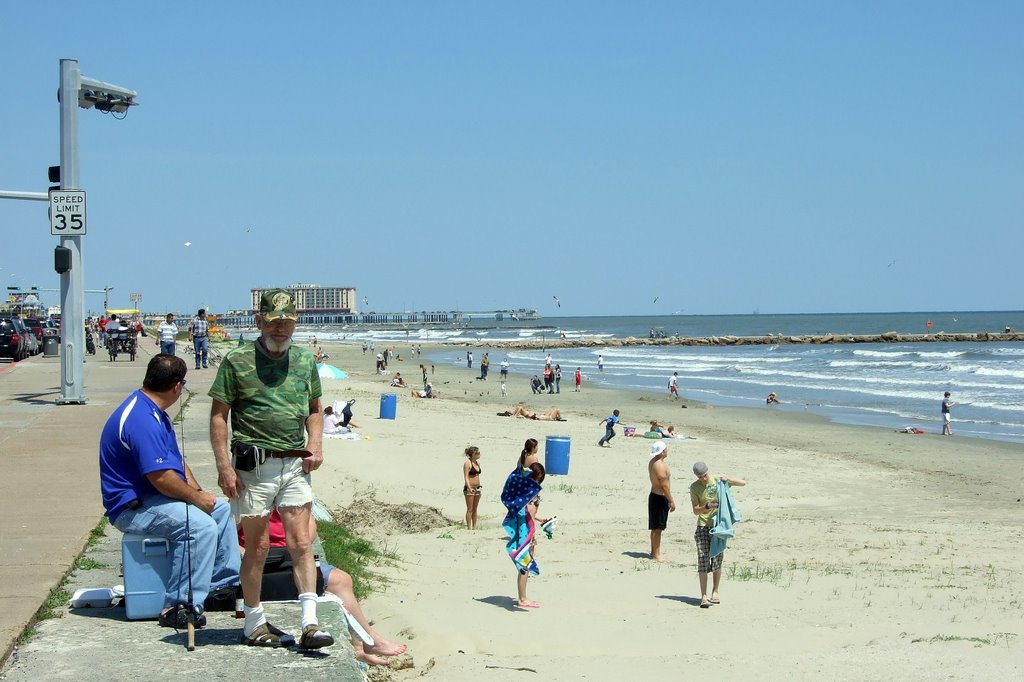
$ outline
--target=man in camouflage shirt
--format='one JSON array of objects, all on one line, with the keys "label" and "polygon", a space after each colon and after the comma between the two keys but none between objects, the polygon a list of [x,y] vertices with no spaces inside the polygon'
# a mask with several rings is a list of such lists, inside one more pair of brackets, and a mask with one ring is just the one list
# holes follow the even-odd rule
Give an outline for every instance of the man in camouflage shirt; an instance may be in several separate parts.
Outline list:
[{"label": "man in camouflage shirt", "polygon": [[[302,632],[298,644],[302,649],[317,649],[335,643],[331,634],[319,628],[316,612],[316,569],[311,547],[310,518],[313,497],[309,474],[322,464],[322,441],[321,384],[312,352],[291,344],[298,316],[291,293],[277,288],[263,293],[256,321],[261,334],[255,343],[237,347],[225,355],[209,393],[212,401],[210,431],[219,477],[219,485],[228,498],[247,538],[263,538],[264,542],[252,543],[242,559],[241,576],[245,618],[242,641],[250,646],[277,647],[292,643],[293,637],[267,622],[260,598],[263,569],[268,550],[267,535],[269,516],[276,506],[283,520],[302,612]],[[231,422],[231,447],[228,442],[228,416]]]}]

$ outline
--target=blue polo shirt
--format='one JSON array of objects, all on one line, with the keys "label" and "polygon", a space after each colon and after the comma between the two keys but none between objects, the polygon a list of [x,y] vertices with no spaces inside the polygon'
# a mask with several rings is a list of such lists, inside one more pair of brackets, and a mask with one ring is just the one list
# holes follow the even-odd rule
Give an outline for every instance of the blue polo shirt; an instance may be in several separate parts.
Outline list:
[{"label": "blue polo shirt", "polygon": [[99,460],[101,491],[107,517],[112,523],[132,500],[158,493],[145,474],[166,470],[174,470],[186,481],[183,462],[170,417],[141,391],[137,389],[118,407],[106,422],[100,437]]}]

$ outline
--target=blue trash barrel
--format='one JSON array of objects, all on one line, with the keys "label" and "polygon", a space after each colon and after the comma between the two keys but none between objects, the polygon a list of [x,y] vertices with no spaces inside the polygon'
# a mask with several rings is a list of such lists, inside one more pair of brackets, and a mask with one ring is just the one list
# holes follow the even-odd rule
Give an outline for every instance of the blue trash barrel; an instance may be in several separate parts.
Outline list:
[{"label": "blue trash barrel", "polygon": [[396,419],[397,402],[397,398],[396,394],[381,394],[380,404],[379,419]]},{"label": "blue trash barrel", "polygon": [[545,447],[545,467],[547,475],[566,475],[569,473],[570,451],[570,436],[547,436]]}]

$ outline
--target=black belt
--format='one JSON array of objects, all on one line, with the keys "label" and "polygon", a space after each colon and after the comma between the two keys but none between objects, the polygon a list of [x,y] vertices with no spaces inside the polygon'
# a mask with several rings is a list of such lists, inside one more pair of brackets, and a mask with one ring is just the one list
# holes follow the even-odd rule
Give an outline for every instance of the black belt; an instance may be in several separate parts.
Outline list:
[{"label": "black belt", "polygon": [[279,451],[261,450],[266,457],[277,458],[286,458],[297,457],[302,458],[310,456],[313,454],[305,450],[295,450]]},{"label": "black belt", "polygon": [[140,499],[136,498],[127,504],[125,508],[130,510],[134,510],[140,508],[142,504]]}]

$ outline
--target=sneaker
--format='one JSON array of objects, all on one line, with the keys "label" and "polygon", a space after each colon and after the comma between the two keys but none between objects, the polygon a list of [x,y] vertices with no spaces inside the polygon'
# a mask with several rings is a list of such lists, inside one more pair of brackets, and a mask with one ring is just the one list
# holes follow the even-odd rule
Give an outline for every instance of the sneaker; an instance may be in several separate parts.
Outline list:
[{"label": "sneaker", "polygon": [[304,628],[298,643],[298,649],[317,649],[333,645],[335,640],[332,635],[325,630],[321,630],[318,625],[309,625]]},{"label": "sneaker", "polygon": [[[165,612],[161,612],[158,617],[159,626],[172,628],[180,630],[187,628],[189,612],[188,605],[178,605],[171,608]],[[196,629],[206,627],[207,621],[205,614],[199,613],[196,618],[195,625]]]}]

